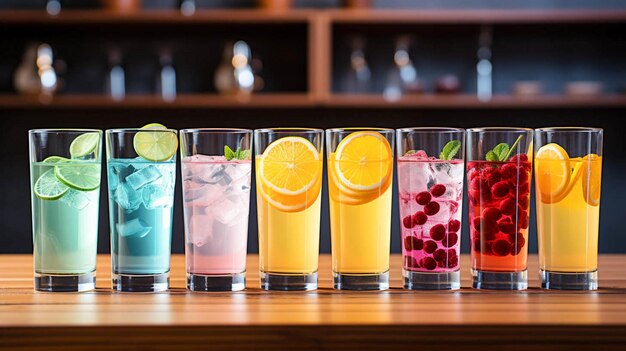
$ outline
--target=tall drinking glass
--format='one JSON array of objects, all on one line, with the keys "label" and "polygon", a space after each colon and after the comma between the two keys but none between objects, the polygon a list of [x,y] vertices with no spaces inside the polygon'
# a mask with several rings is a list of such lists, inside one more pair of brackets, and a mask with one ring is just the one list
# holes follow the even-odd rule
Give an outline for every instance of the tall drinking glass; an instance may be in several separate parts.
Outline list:
[{"label": "tall drinking glass", "polygon": [[469,217],[471,246],[471,271],[473,278],[473,287],[481,289],[522,290],[527,288],[527,253],[530,194],[530,178],[532,166],[532,146],[533,130],[525,128],[474,128],[467,131],[467,166]]},{"label": "tall drinking glass", "polygon": [[404,286],[408,289],[418,289],[435,290],[460,288],[460,272],[459,267],[464,169],[464,148],[465,130],[456,128],[405,128],[396,130],[399,202],[402,242]]},{"label": "tall drinking glass", "polygon": [[87,129],[39,129],[29,131],[29,143],[34,257],[34,286],[36,290],[65,292],[91,290],[95,288],[95,278],[101,172],[101,155],[102,131]]},{"label": "tall drinking glass", "polygon": [[598,289],[597,264],[599,217],[601,188],[603,129],[594,128],[560,127],[558,128],[543,128],[535,130],[535,170],[537,226],[539,242],[539,261],[543,288],[550,289],[577,290],[593,290]]},{"label": "tall drinking glass", "polygon": [[338,128],[326,130],[331,231],[332,251],[332,266],[334,277],[334,285],[335,289],[358,290],[383,290],[389,287],[390,234],[393,167],[394,129],[360,128]]},{"label": "tall drinking glass", "polygon": [[255,162],[260,262],[261,288],[268,290],[311,290],[317,288],[317,279],[319,248],[321,190],[322,180],[322,155],[323,131],[318,129],[288,128],[254,130],[254,137],[256,158]]},{"label": "tall drinking glass", "polygon": [[169,285],[170,253],[172,226],[172,214],[176,169],[177,131],[169,129],[115,129],[106,131],[110,229],[111,229],[112,277],[113,288],[118,291],[137,292],[147,292],[168,290]]},{"label": "tall drinking glass", "polygon": [[252,131],[245,129],[186,129],[180,131],[181,155],[185,233],[185,244],[187,279],[187,289],[194,291],[236,291],[245,289],[246,263],[251,167],[251,143]]}]

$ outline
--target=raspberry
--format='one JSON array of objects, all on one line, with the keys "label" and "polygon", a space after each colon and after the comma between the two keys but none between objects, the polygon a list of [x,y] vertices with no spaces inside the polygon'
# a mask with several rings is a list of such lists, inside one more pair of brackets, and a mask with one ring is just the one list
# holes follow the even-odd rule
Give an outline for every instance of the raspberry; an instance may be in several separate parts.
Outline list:
[{"label": "raspberry", "polygon": [[429,202],[423,209],[425,214],[429,216],[430,216],[434,215],[438,213],[440,209],[440,207],[439,203],[435,202]]},{"label": "raspberry", "polygon": [[491,189],[491,194],[496,198],[501,198],[505,196],[509,193],[510,189],[509,184],[505,181],[501,181],[494,184]]},{"label": "raspberry", "polygon": [[453,232],[458,232],[461,226],[461,222],[460,221],[455,219],[451,219],[448,223],[448,231]]},{"label": "raspberry", "polygon": [[482,217],[478,216],[480,217],[474,217],[473,222],[472,220],[472,225],[475,231],[480,232],[481,228]]},{"label": "raspberry", "polygon": [[485,179],[481,177],[475,177],[470,183],[470,187],[471,189],[481,191],[481,189],[486,188],[489,186],[488,181]]},{"label": "raspberry", "polygon": [[508,163],[503,165],[500,169],[501,178],[507,180],[515,178],[518,172],[517,173],[517,168],[513,163]]},{"label": "raspberry", "polygon": [[516,207],[516,203],[514,199],[512,198],[507,198],[503,200],[499,203],[499,208],[502,214],[506,215],[511,216],[515,214]]},{"label": "raspberry", "polygon": [[481,253],[484,255],[493,255],[493,251],[492,246],[493,248],[493,242],[485,242],[487,243],[483,243],[481,249]]},{"label": "raspberry", "polygon": [[481,174],[480,173],[477,169],[472,169],[468,172],[468,176],[467,176],[470,181],[474,179]]},{"label": "raspberry", "polygon": [[498,222],[498,224],[507,223],[512,223],[512,222],[511,218],[507,216],[503,216]]},{"label": "raspberry", "polygon": [[449,257],[447,264],[448,268],[453,268],[458,266],[459,260],[458,256],[451,256],[453,257]]},{"label": "raspberry", "polygon": [[511,255],[518,255],[522,250],[525,244],[525,240],[521,234],[518,237],[516,242],[511,243],[510,248]]},{"label": "raspberry", "polygon": [[446,189],[445,185],[441,184],[436,184],[430,189],[430,193],[435,197],[439,197],[445,194],[446,190]]},{"label": "raspberry", "polygon": [[424,243],[423,251],[429,254],[431,254],[437,249],[437,245],[435,241],[429,240]]},{"label": "raspberry", "polygon": [[507,234],[515,234],[517,229],[515,225],[515,224],[507,222],[503,222],[505,223],[499,223],[498,228],[500,232]]},{"label": "raspberry", "polygon": [[521,211],[518,217],[518,226],[523,229],[527,229],[529,225],[529,223],[528,212],[524,211]]},{"label": "raspberry", "polygon": [[419,264],[415,258],[411,256],[405,256],[404,259],[404,267],[407,268],[418,268],[420,267]]},{"label": "raspberry", "polygon": [[404,246],[405,250],[409,251],[416,250],[420,250],[422,249],[424,245],[423,240],[411,235],[404,237]]},{"label": "raspberry", "polygon": [[527,183],[529,180],[529,174],[523,167],[519,167],[521,168],[518,168],[518,175],[517,179],[519,184]]},{"label": "raspberry", "polygon": [[445,247],[449,248],[457,244],[458,242],[458,235],[455,233],[448,233],[447,235],[442,242],[442,245]]},{"label": "raspberry", "polygon": [[448,257],[458,256],[458,255],[455,249],[448,249],[447,253],[448,255]]},{"label": "raspberry", "polygon": [[520,207],[524,210],[527,210],[530,204],[530,198],[527,196],[522,196],[518,198],[518,203]]},{"label": "raspberry", "polygon": [[441,262],[445,261],[447,257],[447,254],[446,250],[442,249],[438,249],[433,253],[433,257],[436,261]]},{"label": "raspberry", "polygon": [[489,208],[485,208],[482,212],[482,216],[485,220],[486,221],[495,223],[496,221],[502,217],[502,213],[498,208],[492,207],[487,207]]},{"label": "raspberry", "polygon": [[530,184],[528,183],[522,183],[524,184],[520,184],[518,189],[520,198],[521,197],[527,197],[530,192]]},{"label": "raspberry", "polygon": [[478,204],[480,201],[480,191],[473,189],[468,191],[468,200],[470,204],[470,206],[473,204]]},{"label": "raspberry", "polygon": [[432,270],[436,268],[437,266],[437,262],[431,257],[424,257],[419,261],[420,266],[428,270]]},{"label": "raspberry", "polygon": [[472,241],[472,250],[478,252],[482,251],[481,250],[481,242],[479,238],[474,238]]},{"label": "raspberry", "polygon": [[515,163],[528,162],[528,156],[525,154],[519,154],[512,156],[509,160],[509,162]]},{"label": "raspberry", "polygon": [[483,172],[483,176],[487,181],[488,185],[492,185],[500,181],[501,179],[501,175],[498,169],[496,168],[488,168]]},{"label": "raspberry", "polygon": [[417,211],[412,217],[413,223],[416,225],[422,225],[426,223],[428,217],[427,216],[423,211]]},{"label": "raspberry", "polygon": [[431,201],[432,197],[430,193],[425,191],[418,193],[415,198],[415,200],[418,204],[423,206],[427,204]]},{"label": "raspberry", "polygon": [[415,224],[412,218],[414,216],[410,215],[407,215],[409,216],[404,217],[402,221],[405,228],[410,229],[414,227],[415,225]]},{"label": "raspberry", "polygon": [[507,240],[499,239],[494,242],[492,247],[493,253],[497,256],[505,256],[509,254],[510,252],[510,244]]},{"label": "raspberry", "polygon": [[446,227],[442,224],[437,224],[432,227],[431,228],[429,232],[432,239],[438,241],[442,240],[445,236],[446,232]]}]

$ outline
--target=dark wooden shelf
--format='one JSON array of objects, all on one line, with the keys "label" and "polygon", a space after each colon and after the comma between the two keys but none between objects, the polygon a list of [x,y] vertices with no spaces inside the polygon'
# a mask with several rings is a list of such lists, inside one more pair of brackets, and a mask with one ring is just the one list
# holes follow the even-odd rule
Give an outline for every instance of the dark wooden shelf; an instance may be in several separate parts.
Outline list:
[{"label": "dark wooden shelf", "polygon": [[597,23],[626,22],[626,10],[356,10],[334,9],[329,10],[297,9],[286,11],[273,11],[254,9],[231,10],[227,9],[216,9],[212,10],[201,10],[187,17],[177,10],[147,10],[125,15],[110,11],[100,10],[65,10],[58,15],[52,16],[43,11],[33,10],[0,10],[0,25],[75,25],[114,24],[181,24],[222,23],[303,23],[321,19],[335,23],[415,24],[457,24],[462,23],[471,24],[492,23],[496,24],[553,23]]}]

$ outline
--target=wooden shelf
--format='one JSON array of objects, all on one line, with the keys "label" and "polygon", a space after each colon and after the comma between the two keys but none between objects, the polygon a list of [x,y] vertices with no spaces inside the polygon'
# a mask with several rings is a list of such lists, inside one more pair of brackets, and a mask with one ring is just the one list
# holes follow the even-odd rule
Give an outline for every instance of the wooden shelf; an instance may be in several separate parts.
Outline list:
[{"label": "wooden shelf", "polygon": [[287,11],[275,11],[252,9],[231,10],[227,9],[216,9],[212,10],[200,10],[188,17],[176,10],[147,10],[125,15],[110,11],[100,10],[64,10],[58,15],[52,16],[43,11],[33,10],[0,10],[0,25],[81,25],[110,24],[168,24],[237,23],[302,23],[324,18],[333,23],[417,24],[474,24],[491,23],[495,24],[552,23],[603,23],[626,22],[626,10],[357,10],[335,9],[325,10],[303,9],[295,9]]}]

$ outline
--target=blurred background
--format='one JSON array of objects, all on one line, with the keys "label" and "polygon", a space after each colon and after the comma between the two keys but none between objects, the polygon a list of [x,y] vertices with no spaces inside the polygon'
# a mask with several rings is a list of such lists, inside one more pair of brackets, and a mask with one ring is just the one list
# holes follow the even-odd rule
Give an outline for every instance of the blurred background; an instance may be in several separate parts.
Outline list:
[{"label": "blurred background", "polygon": [[[32,253],[27,129],[39,128],[90,128],[139,127],[154,121],[176,129],[191,127],[230,127],[251,128],[286,126],[312,127],[373,126],[394,128],[414,126],[593,126],[605,128],[604,163],[600,237],[600,252],[626,252],[626,236],[622,235],[624,188],[621,181],[626,173],[625,125],[622,119],[626,105],[626,2],[617,0],[325,0],[0,0],[0,161],[3,176],[0,185],[0,253]],[[102,183],[99,252],[110,252],[106,186]],[[180,183],[178,179],[172,251],[183,253],[183,231]],[[321,251],[330,252],[328,195],[324,184],[322,216]],[[250,216],[249,252],[257,251],[256,201],[253,193]],[[400,251],[399,217],[394,196],[392,235],[392,251]],[[531,217],[530,251],[537,252],[533,209]],[[462,248],[468,252],[467,226],[464,222]]]}]

